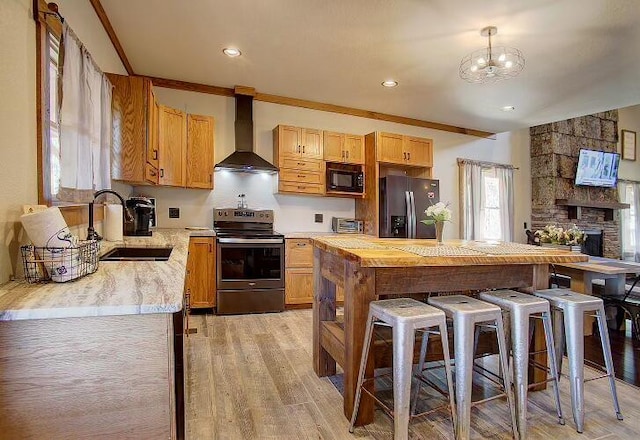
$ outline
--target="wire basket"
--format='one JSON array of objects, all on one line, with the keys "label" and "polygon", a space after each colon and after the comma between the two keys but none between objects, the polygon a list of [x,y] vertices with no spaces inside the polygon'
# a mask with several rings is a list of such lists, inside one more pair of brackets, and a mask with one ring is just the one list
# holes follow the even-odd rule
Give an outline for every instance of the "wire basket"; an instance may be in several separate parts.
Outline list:
[{"label": "wire basket", "polygon": [[78,279],[94,272],[98,269],[100,244],[97,240],[79,241],[77,246],[67,247],[38,247],[31,245],[22,246],[21,249],[25,278],[30,283],[37,283],[50,281],[59,282],[66,282]]}]

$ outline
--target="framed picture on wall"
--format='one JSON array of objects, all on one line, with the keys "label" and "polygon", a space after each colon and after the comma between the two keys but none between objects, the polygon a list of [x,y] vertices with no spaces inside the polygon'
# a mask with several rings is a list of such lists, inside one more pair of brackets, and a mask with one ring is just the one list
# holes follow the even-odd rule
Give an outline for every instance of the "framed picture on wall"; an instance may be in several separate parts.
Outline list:
[{"label": "framed picture on wall", "polygon": [[622,130],[622,159],[626,160],[635,161],[636,159],[636,132],[628,130]]}]

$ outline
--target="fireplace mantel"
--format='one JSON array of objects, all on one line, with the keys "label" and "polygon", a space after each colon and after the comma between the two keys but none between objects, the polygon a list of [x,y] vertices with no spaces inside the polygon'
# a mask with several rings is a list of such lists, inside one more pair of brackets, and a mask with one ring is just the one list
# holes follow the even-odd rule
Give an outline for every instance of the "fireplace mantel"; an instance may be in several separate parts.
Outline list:
[{"label": "fireplace mantel", "polygon": [[612,221],[614,218],[614,211],[621,209],[629,209],[630,205],[625,203],[613,202],[602,202],[582,201],[566,199],[556,199],[555,201],[556,205],[563,206],[567,206],[568,210],[568,219],[581,219],[581,208],[591,208],[604,210],[604,221]]}]

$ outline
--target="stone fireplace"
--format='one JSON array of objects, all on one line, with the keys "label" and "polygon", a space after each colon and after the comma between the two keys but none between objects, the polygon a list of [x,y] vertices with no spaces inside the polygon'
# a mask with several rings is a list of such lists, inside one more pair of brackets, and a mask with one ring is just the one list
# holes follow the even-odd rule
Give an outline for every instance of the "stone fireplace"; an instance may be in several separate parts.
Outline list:
[{"label": "stone fireplace", "polygon": [[617,211],[624,206],[618,202],[617,188],[604,188],[575,186],[574,183],[580,149],[586,149],[613,152],[617,151],[618,114],[617,109],[605,112],[546,124],[530,128],[531,144],[532,206],[532,230],[540,229],[551,222],[562,226],[575,224],[583,230],[602,231],[602,255],[611,258],[619,258],[621,254],[619,217]]}]

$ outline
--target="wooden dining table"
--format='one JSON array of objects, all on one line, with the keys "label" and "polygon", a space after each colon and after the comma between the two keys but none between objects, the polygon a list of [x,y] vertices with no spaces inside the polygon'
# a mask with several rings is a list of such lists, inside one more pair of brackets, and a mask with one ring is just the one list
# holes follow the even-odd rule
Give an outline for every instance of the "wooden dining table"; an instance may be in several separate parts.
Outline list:
[{"label": "wooden dining table", "polygon": [[[593,295],[593,284],[594,280],[604,280],[604,296],[624,296],[626,287],[626,278],[627,274],[632,274],[636,275],[640,274],[640,263],[607,258],[590,256],[587,261],[579,262],[567,262],[554,264],[555,273],[570,277],[570,289],[576,292],[589,295]],[[584,335],[591,335],[593,332],[593,326],[594,318],[589,314],[585,319]]]},{"label": "wooden dining table", "polygon": [[[438,246],[435,240],[387,239],[364,236],[314,237],[313,368],[318,377],[336,375],[336,364],[340,365],[344,373],[343,411],[347,420],[351,417],[369,307],[369,303],[383,296],[408,296],[414,294],[477,291],[491,289],[508,288],[531,292],[548,287],[548,264],[583,262],[589,259],[586,255],[559,250],[513,243],[481,241],[447,241]],[[374,410],[373,399],[363,392],[356,425],[372,423]],[[343,322],[336,321],[336,286],[344,290],[344,313]],[[369,356],[365,377],[373,377],[375,356]],[[536,336],[533,351],[544,347],[544,335]],[[533,380],[547,377],[543,371],[542,376],[538,375]],[[373,392],[373,381],[369,381],[369,387]],[[543,355],[536,360],[546,362]]]}]

